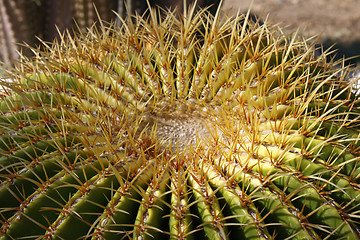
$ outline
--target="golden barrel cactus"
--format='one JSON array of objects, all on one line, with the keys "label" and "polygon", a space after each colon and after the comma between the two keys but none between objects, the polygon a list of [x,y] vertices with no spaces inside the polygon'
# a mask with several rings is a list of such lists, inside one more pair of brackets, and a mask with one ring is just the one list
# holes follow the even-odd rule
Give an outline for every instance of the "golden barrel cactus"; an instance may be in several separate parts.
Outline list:
[{"label": "golden barrel cactus", "polygon": [[265,23],[261,25],[249,20],[249,14],[226,20],[203,11],[196,12],[191,8],[181,16],[169,11],[161,18],[152,10],[147,20],[137,16],[131,21],[123,20],[121,27],[110,26],[90,29],[87,34],[71,37],[65,35],[42,52],[36,51],[36,59],[22,61],[18,68],[8,73],[10,79],[3,79],[0,106],[0,239],[277,239],[358,239],[360,223],[359,108],[355,79],[349,80],[346,68],[338,68],[323,55],[316,57],[313,46],[307,40],[286,36],[278,29]]}]

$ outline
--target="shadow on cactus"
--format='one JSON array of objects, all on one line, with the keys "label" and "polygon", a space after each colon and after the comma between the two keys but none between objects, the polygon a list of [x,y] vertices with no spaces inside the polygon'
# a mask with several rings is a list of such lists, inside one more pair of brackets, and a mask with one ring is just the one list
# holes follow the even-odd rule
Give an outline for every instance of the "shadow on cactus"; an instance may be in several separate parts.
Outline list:
[{"label": "shadow on cactus", "polygon": [[230,20],[221,20],[219,15],[212,16],[204,11],[196,13],[191,8],[180,18],[170,11],[160,20],[152,11],[148,20],[136,17],[134,22],[125,22],[119,30],[113,26],[90,30],[87,35],[71,37],[64,35],[62,41],[54,44],[43,52],[37,52],[34,60],[24,60],[18,68],[9,73],[14,82],[2,81],[0,128],[0,239],[269,239],[359,239],[360,200],[359,179],[359,102],[354,80],[345,79],[349,71],[333,67],[336,63],[326,62],[326,56],[315,57],[312,45],[306,40],[284,36],[280,30],[265,23],[261,26],[248,20],[248,15],[240,15]]}]

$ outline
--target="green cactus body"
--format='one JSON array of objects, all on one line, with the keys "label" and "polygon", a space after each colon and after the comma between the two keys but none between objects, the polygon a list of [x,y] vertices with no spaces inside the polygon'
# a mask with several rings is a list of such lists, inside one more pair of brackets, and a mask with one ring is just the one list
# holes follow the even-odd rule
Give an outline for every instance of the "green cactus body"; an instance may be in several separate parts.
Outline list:
[{"label": "green cactus body", "polygon": [[0,107],[0,239],[270,239],[358,239],[360,235],[358,219],[360,215],[359,116],[360,110],[354,82],[345,78],[347,70],[333,67],[336,63],[326,63],[325,56],[315,57],[309,42],[285,37],[276,28],[251,22],[244,16],[225,21],[204,12],[194,13],[194,8],[188,10],[179,20],[172,11],[159,20],[153,11],[147,20],[138,17],[117,29],[113,26],[90,30],[87,35],[63,37],[63,41],[38,54],[34,61],[23,61],[19,69],[12,72],[13,83],[3,81]]}]

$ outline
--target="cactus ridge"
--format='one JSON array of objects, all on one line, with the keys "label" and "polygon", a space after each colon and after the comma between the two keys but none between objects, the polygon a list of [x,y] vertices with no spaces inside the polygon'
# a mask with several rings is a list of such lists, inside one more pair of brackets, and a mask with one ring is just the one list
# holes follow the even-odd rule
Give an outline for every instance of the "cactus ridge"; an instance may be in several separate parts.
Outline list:
[{"label": "cactus ridge", "polygon": [[0,127],[0,239],[294,239],[359,239],[360,234],[358,221],[360,208],[359,123],[360,106],[355,80],[347,80],[348,69],[333,67],[338,63],[326,62],[326,55],[315,57],[313,44],[296,36],[286,36],[277,28],[266,23],[260,25],[249,20],[249,15],[239,15],[233,19],[223,20],[218,13],[214,16],[204,11],[195,12],[195,7],[186,10],[181,18],[169,11],[161,18],[152,10],[147,20],[137,15],[132,21],[123,20],[122,27],[104,26],[90,29],[87,34],[72,36],[64,34],[61,41],[53,43],[31,60],[24,58],[18,68],[8,73],[14,82],[2,81]]}]

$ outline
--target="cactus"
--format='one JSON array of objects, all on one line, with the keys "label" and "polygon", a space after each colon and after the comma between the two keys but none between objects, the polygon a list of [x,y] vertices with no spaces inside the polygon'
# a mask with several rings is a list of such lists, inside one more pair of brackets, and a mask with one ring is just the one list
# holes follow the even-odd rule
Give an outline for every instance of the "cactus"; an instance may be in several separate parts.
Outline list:
[{"label": "cactus", "polygon": [[[36,38],[39,37],[44,40],[51,42],[59,36],[59,32],[70,31],[85,31],[101,18],[104,21],[113,21],[117,13],[124,18],[127,13],[133,14],[137,13],[141,15],[145,12],[149,4],[153,7],[159,6],[165,9],[170,8],[181,8],[185,5],[190,6],[189,2],[185,3],[181,0],[173,1],[164,0],[160,1],[132,0],[127,1],[121,0],[32,0],[7,0],[0,2],[0,60],[9,66],[19,60],[20,56],[17,52],[21,51],[23,56],[31,56],[30,48],[22,48],[16,43],[26,44],[33,47],[39,44]],[[200,7],[207,7],[210,11],[214,12],[219,4],[219,0],[208,3],[199,0],[195,3]]]},{"label": "cactus", "polygon": [[335,67],[336,63],[326,61],[326,56],[315,57],[312,44],[295,36],[286,36],[277,28],[266,23],[260,25],[249,20],[249,14],[223,20],[218,11],[215,17],[203,10],[196,13],[194,7],[185,11],[181,18],[174,12],[167,12],[162,19],[151,10],[148,20],[138,16],[119,27],[112,26],[90,29],[88,33],[75,36],[62,35],[62,40],[37,53],[34,60],[23,59],[21,65],[7,74],[12,76],[12,82],[3,80],[0,105],[0,239],[291,239],[358,239],[360,235],[358,222],[360,206],[359,175],[359,102],[354,82],[346,79],[348,69]]}]

